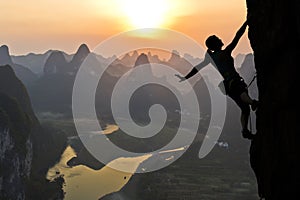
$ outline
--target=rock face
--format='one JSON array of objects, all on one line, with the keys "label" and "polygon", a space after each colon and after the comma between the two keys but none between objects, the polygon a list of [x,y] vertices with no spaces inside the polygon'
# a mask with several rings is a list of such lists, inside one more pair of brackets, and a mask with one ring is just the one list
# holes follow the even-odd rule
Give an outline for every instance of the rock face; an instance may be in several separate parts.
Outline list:
[{"label": "rock face", "polygon": [[239,74],[240,74],[246,83],[248,86],[249,84],[248,90],[249,96],[255,99],[258,99],[258,90],[257,86],[256,73],[254,61],[254,55],[252,54],[247,54],[249,55],[245,55],[244,61],[242,62],[241,67],[237,69]]},{"label": "rock face", "polygon": [[16,199],[20,200],[27,199],[63,199],[63,193],[61,188],[63,181],[61,177],[53,182],[47,182],[45,177],[48,168],[53,165],[64,147],[61,143],[66,140],[62,135],[48,129],[42,128],[32,109],[30,99],[24,85],[17,77],[12,67],[7,66],[0,66],[0,199]]},{"label": "rock face", "polygon": [[22,108],[30,117],[36,121],[36,118],[32,109],[28,93],[27,92],[25,87],[21,81],[17,78],[13,68],[8,65],[4,66],[0,66],[0,93],[3,93],[9,96],[18,100],[19,100],[19,103]]},{"label": "rock face", "polygon": [[300,152],[297,144],[300,138],[299,131],[299,104],[295,95],[298,87],[298,74],[300,51],[299,52],[300,36],[300,17],[298,13],[300,6],[300,1],[270,0],[259,1],[253,0],[247,0],[249,23],[249,37],[254,53],[255,64],[258,76],[257,80],[259,92],[260,106],[257,112],[257,137],[253,140],[250,152],[251,158],[251,164],[257,177],[259,193],[261,197],[274,200],[281,199],[293,199],[292,197],[298,194],[299,178],[300,178],[299,165]]},{"label": "rock face", "polygon": [[[28,102],[28,96],[22,84],[16,77],[13,71],[9,66],[5,66],[0,68],[0,199],[25,199],[26,186],[31,174],[31,165],[33,157],[33,145],[31,136],[33,125],[36,121],[36,120],[30,107],[30,104],[26,105]],[[10,89],[5,90],[5,87]],[[14,89],[15,86],[18,89]]]}]

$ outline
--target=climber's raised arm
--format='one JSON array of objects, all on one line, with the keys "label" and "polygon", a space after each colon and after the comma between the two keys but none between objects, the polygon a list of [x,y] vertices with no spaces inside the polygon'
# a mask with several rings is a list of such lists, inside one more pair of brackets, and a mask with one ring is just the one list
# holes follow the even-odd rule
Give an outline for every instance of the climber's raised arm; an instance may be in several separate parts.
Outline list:
[{"label": "climber's raised arm", "polygon": [[225,51],[227,51],[231,53],[238,43],[240,39],[244,33],[248,24],[247,21],[245,22],[244,23],[237,32],[233,40],[225,49]]}]

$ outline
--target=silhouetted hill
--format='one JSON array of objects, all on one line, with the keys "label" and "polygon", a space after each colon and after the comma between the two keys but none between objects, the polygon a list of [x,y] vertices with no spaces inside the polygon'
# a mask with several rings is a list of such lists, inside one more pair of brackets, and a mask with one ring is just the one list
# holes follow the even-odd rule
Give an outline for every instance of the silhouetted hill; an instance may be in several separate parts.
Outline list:
[{"label": "silhouetted hill", "polygon": [[47,112],[62,113],[66,113],[70,114],[71,109],[72,91],[74,81],[74,77],[70,75],[66,74],[62,74],[51,74],[43,76],[36,81],[34,85],[30,88],[29,92],[32,99],[33,106],[36,112]]},{"label": "silhouetted hill", "polygon": [[123,56],[120,58],[116,60],[116,62],[120,62],[123,65],[129,67],[133,67],[135,62],[139,56],[140,54],[136,51],[131,52],[133,53],[127,53]]},{"label": "silhouetted hill", "polygon": [[8,46],[4,45],[0,47],[0,65],[12,65],[13,63],[11,58],[9,54],[9,50]]},{"label": "silhouetted hill", "polygon": [[67,71],[67,62],[62,52],[60,51],[53,51],[48,58],[45,63],[44,70],[44,75],[46,75],[58,73],[66,73]]},{"label": "silhouetted hill", "polygon": [[26,184],[30,177],[31,166],[32,158],[32,141],[30,136],[32,127],[29,116],[26,114],[20,105],[17,100],[5,94],[0,93],[0,167],[0,176],[1,182],[0,199],[25,199]]},{"label": "silhouetted hill", "polygon": [[16,74],[19,79],[20,77],[20,80],[24,83],[27,88],[31,85],[37,80],[38,76],[35,74],[29,69],[23,66],[16,64],[15,63],[12,67]]},{"label": "silhouetted hill", "polygon": [[139,65],[150,64],[148,57],[146,54],[143,53],[139,55],[135,62],[134,67],[138,67]]},{"label": "silhouetted hill", "polygon": [[[45,74],[39,78],[29,90],[35,110],[39,112],[47,112],[49,111],[67,114],[71,114],[71,102],[73,85],[76,73],[81,64],[86,56],[89,55],[89,51],[86,45],[81,45],[71,61],[68,63],[64,57],[62,52],[57,51],[53,51],[47,60],[45,67]],[[96,97],[96,107],[108,115],[110,115],[110,97],[114,86],[120,76],[121,76],[131,68],[122,63],[135,63],[130,67],[137,67],[143,64],[149,64],[149,69],[145,69],[145,76],[153,76],[152,68],[150,64],[149,57],[145,54],[139,54],[134,51],[132,55],[128,54],[121,59],[117,59],[112,62],[112,58],[105,58],[100,55],[90,54],[92,57],[96,58],[91,62],[100,67],[105,65],[111,63],[109,67],[102,77],[99,83],[100,88],[97,90]],[[151,99],[155,99],[155,96],[166,97],[165,103],[169,101],[168,105],[174,105],[168,95],[163,87],[151,86],[144,94],[148,96],[154,95],[153,97],[145,98],[149,100]],[[187,62],[181,62],[184,58],[178,57],[180,62],[176,64],[174,59],[173,64],[180,68],[180,65]],[[161,62],[158,57],[159,56],[149,54],[153,60]],[[146,96],[140,95],[141,99]],[[140,99],[140,103],[145,101]],[[168,63],[162,63],[168,65]]]},{"label": "silhouetted hill", "polygon": [[34,114],[32,110],[31,102],[30,102],[28,94],[22,82],[17,78],[15,73],[13,69],[8,65],[4,66],[0,66],[0,91],[5,94],[9,96],[18,100],[23,110],[27,114],[33,119],[35,118]]},{"label": "silhouetted hill", "polygon": [[119,60],[123,65],[130,66],[132,67],[134,64],[133,60],[134,62],[134,59],[128,54],[130,53],[127,53]]},{"label": "silhouetted hill", "polygon": [[[26,184],[30,177],[33,147],[32,146],[32,129],[36,121],[35,117],[31,109],[31,107],[25,87],[16,76],[12,68],[8,66],[0,66],[0,176],[1,182],[0,199],[25,199],[26,188]],[[3,60],[3,53],[2,58]]]},{"label": "silhouetted hill", "polygon": [[4,45],[0,47],[0,66],[3,65],[10,65],[13,69],[18,78],[28,87],[36,80],[37,80],[37,75],[27,68],[23,66],[18,64],[14,64],[9,53],[9,48],[5,45]]},{"label": "silhouetted hill", "polygon": [[138,56],[139,58],[139,53],[136,51],[135,50],[131,56],[132,61],[133,60],[137,60]]},{"label": "silhouetted hill", "polygon": [[300,39],[300,15],[299,17],[300,1],[294,1],[277,0],[269,1],[259,1],[247,0],[249,18],[249,37],[254,53],[255,66],[257,71],[257,79],[259,94],[260,106],[257,112],[257,137],[253,140],[250,152],[251,156],[251,164],[257,176],[259,191],[260,196],[268,200],[294,199],[299,193],[299,181],[300,177],[299,164],[300,153],[298,143],[300,138],[299,117],[299,102],[294,94],[298,92],[299,84],[299,61],[300,53],[299,49]]},{"label": "silhouetted hill", "polygon": [[[160,104],[164,106],[168,113],[170,121],[176,119],[178,120],[177,115],[175,111],[179,109],[179,105],[177,100],[174,94],[170,90],[172,87],[172,85],[168,83],[165,77],[156,77],[153,72],[157,66],[155,63],[150,63],[148,56],[144,52],[137,57],[134,66],[134,68],[142,67],[141,74],[136,74],[135,72],[131,73],[131,74],[127,81],[132,83],[140,81],[150,77],[155,81],[159,82],[163,82],[167,85],[169,85],[169,88],[165,88],[166,87],[156,84],[151,84],[145,85],[141,87],[135,92],[131,98],[130,103],[130,110],[133,118],[138,121],[143,122],[149,122],[150,119],[148,115],[149,108],[154,104]],[[127,92],[126,87],[124,87],[124,91]]]},{"label": "silhouetted hill", "polygon": [[149,58],[150,63],[163,63],[163,61],[161,61],[159,57],[157,56],[159,55],[152,55],[151,51],[150,53],[149,51],[147,54],[148,60]]},{"label": "silhouetted hill", "polygon": [[152,67],[149,61],[149,59],[147,55],[143,53],[139,55],[136,60],[134,64],[134,68],[141,66],[143,66],[142,75],[147,76],[153,76]]},{"label": "silhouetted hill", "polygon": [[[198,63],[201,60],[188,55],[190,54],[185,54],[185,58],[180,56],[178,52],[173,51],[168,61],[161,61],[157,55],[152,55],[151,52],[139,54],[136,50],[131,54],[126,54],[121,59],[113,58],[105,58],[102,56],[90,52],[87,46],[84,44],[80,46],[70,62],[67,61],[63,52],[59,51],[52,51],[45,64],[44,70],[44,74],[28,89],[32,100],[34,109],[38,112],[49,112],[62,113],[67,115],[71,114],[72,91],[75,78],[78,69],[88,54],[95,58],[95,60],[91,62],[100,67],[109,64],[111,64],[104,74],[99,83],[100,88],[96,94],[96,106],[99,110],[103,111],[104,115],[111,115],[110,106],[110,97],[114,86],[118,79],[133,67],[137,67],[143,64],[149,64],[149,68],[144,71],[145,76],[159,76],[160,73],[158,68],[152,66],[148,63],[167,65],[185,74],[192,68],[192,64],[187,61],[188,58],[190,62]],[[177,103],[173,101],[174,97],[162,87],[157,85],[152,85],[139,90],[140,94],[134,96],[138,99],[131,101],[136,103],[135,113],[143,113],[155,99],[164,99],[163,101],[165,105],[169,105],[169,109],[173,111],[177,109]],[[200,91],[204,94],[206,93],[205,84],[202,79],[202,83],[195,86],[196,91]],[[210,111],[207,109],[210,102],[206,99],[202,101],[204,106],[202,110],[206,113]],[[142,109],[138,106],[141,102],[145,103],[145,99],[149,100],[147,106]],[[197,82],[196,78],[190,81],[193,85]],[[123,63],[132,64],[132,66],[127,66]]]},{"label": "silhouetted hill", "polygon": [[[28,53],[30,54],[24,55],[13,55],[11,56],[13,63],[24,66],[25,67],[31,70],[31,71],[39,76],[42,76],[44,72],[44,67],[47,60],[51,54],[58,50],[48,50],[48,51],[42,54]],[[70,62],[72,59],[74,55],[70,55],[64,52],[62,52],[67,62]]]},{"label": "silhouetted hill", "polygon": [[70,61],[67,61],[65,52],[59,51],[52,51],[45,64],[44,69],[44,73],[45,75],[54,74],[65,74],[74,75],[77,71],[84,60],[90,52],[90,51],[87,46],[88,45],[82,44],[78,49],[76,53],[75,53]]},{"label": "silhouetted hill", "polygon": [[113,62],[107,69],[107,73],[111,75],[112,76],[116,77],[120,77],[130,70],[131,68],[132,67],[128,67],[124,65],[120,62]]},{"label": "silhouetted hill", "polygon": [[78,70],[80,66],[84,60],[88,55],[90,52],[90,51],[86,44],[82,44],[78,49],[77,51],[73,57],[69,64],[69,72],[74,73],[76,73]]},{"label": "silhouetted hill", "polygon": [[[67,61],[63,52],[57,51],[53,51],[47,60],[44,68],[45,72],[29,89],[30,96],[32,100],[34,109],[37,113],[48,112],[61,113],[67,116],[71,116],[72,91],[77,71],[82,63],[89,54],[91,59],[90,61],[93,65],[101,67],[105,64],[111,63],[110,57],[108,60],[100,55],[97,55],[90,52],[87,46],[84,44],[80,46],[70,62]],[[99,100],[101,109],[107,111],[110,107],[110,101],[107,100],[109,93],[108,91],[112,91],[111,88],[115,83],[117,78],[106,71],[101,79],[99,84],[104,85],[104,86],[101,90]],[[122,74],[123,67],[120,63],[120,66],[116,65],[112,65],[111,73],[116,71],[116,74]],[[118,68],[121,68],[119,73]],[[103,96],[106,100],[102,99]]]},{"label": "silhouetted hill", "polygon": [[35,110],[39,112],[56,112],[61,113],[70,114],[71,110],[72,92],[75,76],[79,67],[90,52],[87,46],[84,44],[79,47],[77,51],[72,58],[70,62],[68,62],[65,56],[65,53],[60,51],[52,51],[45,64],[44,69],[44,74],[29,88],[29,92],[32,99],[33,105]]},{"label": "silhouetted hill", "polygon": [[58,141],[55,141],[52,133],[45,132],[40,125],[31,107],[30,100],[25,87],[21,81],[16,76],[13,70],[9,65],[4,66],[0,66],[0,167],[0,174],[1,184],[0,199],[41,199],[41,197],[47,198],[49,197],[54,198],[62,196],[61,183],[47,183],[45,179],[45,173],[49,166],[54,163],[61,152],[62,146],[60,139],[61,137],[57,136]]}]

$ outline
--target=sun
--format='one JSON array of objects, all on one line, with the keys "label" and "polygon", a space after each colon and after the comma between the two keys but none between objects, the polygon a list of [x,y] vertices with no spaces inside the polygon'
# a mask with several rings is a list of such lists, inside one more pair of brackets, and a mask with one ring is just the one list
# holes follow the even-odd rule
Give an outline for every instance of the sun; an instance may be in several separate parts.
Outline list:
[{"label": "sun", "polygon": [[156,28],[163,27],[167,20],[168,6],[168,0],[120,0],[120,6],[127,18],[128,22],[132,28]]}]

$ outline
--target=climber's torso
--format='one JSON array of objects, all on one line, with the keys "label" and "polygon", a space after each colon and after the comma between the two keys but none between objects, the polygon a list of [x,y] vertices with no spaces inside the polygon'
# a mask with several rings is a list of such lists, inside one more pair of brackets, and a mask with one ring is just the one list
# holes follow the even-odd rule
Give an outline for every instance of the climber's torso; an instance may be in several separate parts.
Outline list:
[{"label": "climber's torso", "polygon": [[239,77],[239,75],[236,71],[234,65],[234,60],[230,53],[225,50],[222,50],[214,52],[210,55],[213,62],[211,62],[216,68],[225,80],[228,80],[237,77]]}]

